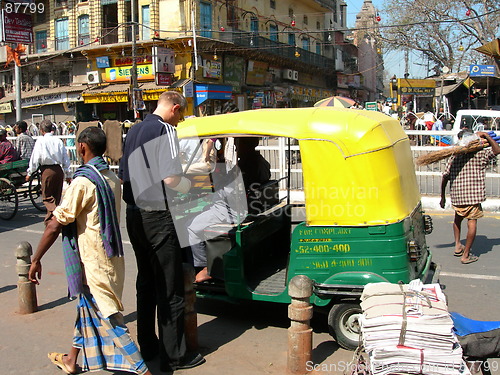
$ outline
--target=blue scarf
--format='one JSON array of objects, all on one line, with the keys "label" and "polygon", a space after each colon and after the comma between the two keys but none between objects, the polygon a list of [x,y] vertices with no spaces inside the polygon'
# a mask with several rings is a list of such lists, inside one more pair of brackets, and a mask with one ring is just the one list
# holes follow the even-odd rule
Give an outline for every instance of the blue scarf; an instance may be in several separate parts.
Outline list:
[{"label": "blue scarf", "polygon": [[[116,213],[115,198],[113,191],[100,172],[100,171],[109,169],[109,165],[99,156],[92,159],[86,164],[79,167],[72,178],[80,176],[88,178],[96,187],[96,192],[98,204],[98,210],[100,225],[100,234],[106,253],[109,258],[116,256],[123,256],[123,251],[120,230]],[[62,231],[63,239],[63,250],[70,297],[74,297],[83,292],[83,284],[82,271],[78,249],[76,222],[65,226]]]}]

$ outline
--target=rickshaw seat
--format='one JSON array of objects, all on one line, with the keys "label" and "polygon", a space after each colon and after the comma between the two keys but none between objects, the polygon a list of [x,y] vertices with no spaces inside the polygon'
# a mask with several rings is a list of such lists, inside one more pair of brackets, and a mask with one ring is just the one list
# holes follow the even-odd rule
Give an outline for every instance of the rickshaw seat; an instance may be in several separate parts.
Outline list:
[{"label": "rickshaw seat", "polygon": [[[256,242],[264,240],[261,234],[266,234],[263,236],[271,235],[276,231],[278,227],[282,227],[282,216],[286,214],[286,205],[283,201],[283,203],[262,214],[256,215],[248,215],[240,225],[236,224],[215,224],[205,229],[205,237],[210,239],[206,241],[207,267],[210,275],[216,278],[223,279],[223,255],[230,251],[236,244],[236,235],[239,226],[241,233],[242,248],[245,248],[244,252],[248,254],[250,242]],[[275,213],[280,211],[280,215]],[[253,249],[250,253],[255,253]],[[257,231],[260,234],[256,235]]]}]

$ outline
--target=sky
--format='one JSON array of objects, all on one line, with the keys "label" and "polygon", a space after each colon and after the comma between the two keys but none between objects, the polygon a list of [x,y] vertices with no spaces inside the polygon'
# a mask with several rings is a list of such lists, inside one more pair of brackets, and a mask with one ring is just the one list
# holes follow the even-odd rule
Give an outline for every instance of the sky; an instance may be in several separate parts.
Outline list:
[{"label": "sky", "polygon": [[[395,74],[398,78],[404,76],[405,68],[404,56],[403,52],[393,52],[388,53],[384,53],[384,68],[390,78]],[[425,78],[426,74],[426,66],[417,65],[426,63],[422,56],[410,51],[409,56],[409,68],[410,78]],[[355,26],[356,16],[360,11],[364,1],[362,0],[344,0],[347,5],[347,25],[350,29]],[[372,0],[374,6],[378,9],[382,9],[384,0]]]}]

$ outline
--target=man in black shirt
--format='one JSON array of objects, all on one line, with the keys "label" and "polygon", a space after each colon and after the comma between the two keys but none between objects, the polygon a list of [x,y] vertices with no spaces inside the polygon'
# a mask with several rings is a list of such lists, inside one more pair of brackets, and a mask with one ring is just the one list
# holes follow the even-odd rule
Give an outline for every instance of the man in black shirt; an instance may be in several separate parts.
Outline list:
[{"label": "man in black shirt", "polygon": [[[128,233],[136,255],[138,274],[136,283],[137,301],[138,341],[144,359],[149,360],[160,354],[160,368],[165,371],[194,367],[206,361],[199,353],[187,353],[184,332],[184,293],[182,267],[182,252],[168,205],[168,198],[178,192],[187,193],[191,185],[189,180],[182,176],[182,167],[178,156],[179,150],[175,127],[183,118],[183,114],[187,105],[186,100],[182,95],[174,91],[167,91],[160,96],[156,110],[141,122],[130,129],[125,140],[123,156],[120,163],[119,176],[123,182],[123,198],[127,204],[126,216]],[[155,312],[157,312],[159,339],[155,331]]]}]

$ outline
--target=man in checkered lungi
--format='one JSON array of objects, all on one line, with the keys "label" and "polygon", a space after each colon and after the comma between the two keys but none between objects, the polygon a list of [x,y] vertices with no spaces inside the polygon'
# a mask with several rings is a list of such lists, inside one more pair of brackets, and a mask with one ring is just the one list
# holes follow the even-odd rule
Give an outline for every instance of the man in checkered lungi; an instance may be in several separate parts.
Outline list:
[{"label": "man in checkered lungi", "polygon": [[63,237],[63,250],[70,297],[78,297],[77,316],[73,344],[68,354],[51,352],[48,356],[53,363],[66,373],[73,374],[78,372],[77,359],[82,351],[82,366],[84,371],[114,370],[151,375],[136,345],[132,340],[123,319],[121,298],[124,284],[124,265],[123,252],[118,220],[120,203],[120,182],[102,157],[106,147],[106,137],[103,131],[96,127],[89,127],[80,133],[76,147],[85,164],[76,171],[73,181],[67,189],[61,204],[55,208],[33,258],[29,273],[29,279],[37,284],[42,272],[41,259],[55,241],[62,230]]},{"label": "man in checkered lungi", "polygon": [[[478,260],[477,256],[470,253],[471,248],[475,239],[477,228],[477,219],[484,216],[481,204],[486,199],[485,194],[485,171],[490,161],[496,157],[500,152],[500,147],[486,132],[478,132],[477,135],[485,141],[485,148],[480,151],[462,154],[452,155],[443,174],[441,190],[441,200],[440,205],[443,209],[446,203],[445,196],[445,190],[448,182],[450,182],[451,203],[455,211],[453,226],[455,245],[454,255],[461,258],[461,264],[467,264],[472,263]],[[465,245],[461,244],[461,224],[464,218],[468,219],[467,226],[468,227]],[[471,130],[463,130],[458,135],[460,139],[466,136],[472,136]]]}]

